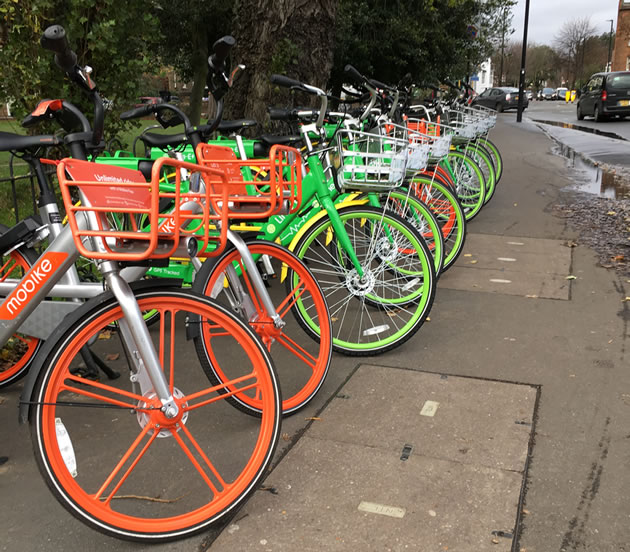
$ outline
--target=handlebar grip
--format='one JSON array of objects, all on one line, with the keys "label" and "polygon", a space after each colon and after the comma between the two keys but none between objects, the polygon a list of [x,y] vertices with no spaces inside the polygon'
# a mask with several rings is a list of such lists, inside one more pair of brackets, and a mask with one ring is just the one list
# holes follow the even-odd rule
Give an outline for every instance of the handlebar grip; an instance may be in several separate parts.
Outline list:
[{"label": "handlebar grip", "polygon": [[124,112],[119,116],[123,120],[129,120],[138,118],[143,117],[149,115],[154,112],[155,105],[148,104]]},{"label": "handlebar grip", "polygon": [[349,64],[344,67],[344,72],[348,74],[350,78],[354,80],[356,83],[360,84],[364,84],[366,79],[362,76],[360,72],[355,68],[351,65]]},{"label": "handlebar grip", "polygon": [[302,83],[296,80],[290,78],[283,75],[273,74],[270,79],[271,83],[284,87],[290,88],[295,87],[303,87]]},{"label": "handlebar grip", "polygon": [[291,110],[283,108],[273,107],[268,107],[268,112],[271,120],[279,120],[286,121],[291,120],[294,118]]},{"label": "handlebar grip", "polygon": [[383,90],[392,90],[393,88],[379,81],[374,79],[370,79],[369,82],[373,87],[382,89]]},{"label": "handlebar grip", "polygon": [[60,68],[67,73],[72,73],[77,63],[77,56],[70,48],[64,28],[60,25],[53,25],[46,29],[40,40],[40,44],[45,48],[55,53],[55,61]]},{"label": "handlebar grip", "polygon": [[212,70],[218,70],[222,69],[227,58],[232,48],[236,43],[235,38],[229,35],[226,35],[215,42],[213,46],[213,54],[208,58],[208,62]]}]

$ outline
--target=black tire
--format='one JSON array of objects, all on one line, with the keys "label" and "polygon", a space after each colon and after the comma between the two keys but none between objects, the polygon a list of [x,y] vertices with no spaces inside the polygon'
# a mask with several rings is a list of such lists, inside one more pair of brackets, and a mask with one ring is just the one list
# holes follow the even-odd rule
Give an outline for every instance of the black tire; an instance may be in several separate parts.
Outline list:
[{"label": "black tire", "polygon": [[[192,291],[173,288],[138,289],[134,292],[140,308],[156,308],[163,314],[159,330],[151,331],[169,386],[180,410],[176,418],[167,419],[149,383],[134,386],[127,375],[105,385],[73,376],[71,370],[85,342],[122,317],[121,307],[111,293],[101,294],[72,313],[48,340],[35,367],[39,369],[30,409],[31,436],[38,467],[53,494],[70,513],[94,529],[118,538],[150,543],[180,539],[202,531],[233,512],[255,491],[270,466],[280,431],[280,389],[270,355],[250,327],[217,303]],[[238,414],[208,382],[196,360],[193,344],[186,334],[198,328],[194,320],[217,328],[217,346],[226,345],[225,362],[243,363],[243,386],[251,385],[258,391],[265,407],[261,418]],[[99,340],[101,349],[119,350],[122,367],[127,369],[125,349],[119,339]]]},{"label": "black tire", "polygon": [[584,115],[582,111],[581,106],[579,103],[577,106],[577,110],[576,117],[577,115],[577,120],[581,121],[584,120]]},{"label": "black tire", "polygon": [[415,334],[423,324],[433,304],[436,282],[433,259],[425,242],[414,226],[394,213],[369,206],[339,207],[338,212],[364,273],[364,278],[359,278],[357,271],[334,233],[330,217],[326,215],[312,224],[294,247],[295,254],[305,261],[323,289],[330,311],[333,328],[333,350],[349,356],[363,356],[380,354],[400,346]]},{"label": "black tire", "polygon": [[499,114],[500,113],[504,111],[504,107],[503,103],[500,102],[496,104],[496,110]]},{"label": "black tire", "polygon": [[597,105],[595,105],[594,110],[593,117],[596,123],[597,122],[603,122],[604,120],[604,116],[601,114],[600,109]]},{"label": "black tire", "polygon": [[[293,414],[307,405],[316,395],[327,375],[332,356],[332,326],[324,295],[317,281],[304,262],[286,248],[278,244],[252,238],[246,241],[247,247],[256,258],[266,255],[273,270],[265,279],[268,291],[285,324],[281,329],[275,327],[262,308],[262,302],[250,280],[239,253],[234,247],[230,247],[217,258],[211,258],[204,262],[193,283],[193,290],[222,303],[235,312],[244,320],[251,319],[250,324],[269,349],[278,373],[283,391],[283,415]],[[209,330],[203,330],[194,340],[200,362],[210,381],[218,385],[229,377],[222,366],[216,366],[204,338]],[[246,296],[243,302],[237,301],[232,290],[222,284],[226,279],[225,273],[230,264],[236,267],[237,276]],[[251,415],[259,415],[260,411],[251,397],[236,394],[226,399],[236,408]],[[299,281],[299,296],[289,309],[286,304],[291,304],[297,292],[294,286]],[[316,340],[312,329],[305,326],[309,324],[318,328]],[[259,262],[261,275],[265,273],[264,263]],[[309,322],[297,313],[302,308]],[[253,307],[248,313],[249,298]]]},{"label": "black tire", "polygon": [[[0,352],[0,389],[7,387],[24,377],[30,368],[43,343],[43,340],[16,333],[5,343]],[[0,262],[2,269],[0,273],[0,282],[7,278],[20,279],[29,267],[33,266],[37,260],[38,256],[36,251],[26,246],[22,246],[2,258]],[[0,236],[10,229],[7,226],[0,224]]]}]

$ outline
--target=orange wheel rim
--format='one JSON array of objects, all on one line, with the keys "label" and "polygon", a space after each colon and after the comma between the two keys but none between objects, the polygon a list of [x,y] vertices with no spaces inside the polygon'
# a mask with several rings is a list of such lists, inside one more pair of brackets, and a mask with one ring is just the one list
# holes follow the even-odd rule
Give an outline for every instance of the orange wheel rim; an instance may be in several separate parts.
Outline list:
[{"label": "orange wheel rim", "polygon": [[[257,319],[249,323],[269,349],[273,358],[275,346],[289,353],[294,362],[310,367],[311,375],[294,394],[283,392],[282,412],[287,412],[296,408],[309,398],[318,388],[327,370],[332,345],[330,321],[327,312],[327,306],[315,280],[309,272],[302,269],[302,265],[289,253],[282,249],[269,246],[262,242],[260,244],[248,243],[248,248],[252,255],[270,254],[293,270],[300,266],[299,280],[292,292],[284,294],[283,299],[274,305],[283,320],[305,292],[313,302],[313,308],[320,326],[319,346],[316,356],[299,344],[300,339],[293,333],[273,327],[273,323],[265,312],[237,251],[223,257],[213,272],[214,277],[208,283],[205,293],[210,293],[228,265],[233,264],[238,270],[257,311]],[[238,394],[237,398],[251,408],[259,410],[261,406],[257,398],[250,395]],[[214,371],[221,381],[226,381],[228,377],[213,357],[212,348],[208,348]],[[204,328],[204,341],[212,338]]]},{"label": "orange wheel rim", "polygon": [[[239,342],[246,354],[252,358],[262,409],[258,436],[252,453],[237,478],[232,482],[224,481],[223,488],[208,486],[213,498],[202,506],[174,516],[150,518],[139,517],[119,512],[112,508],[112,496],[103,491],[105,487],[114,489],[111,494],[117,491],[145,459],[158,439],[156,430],[150,437],[151,424],[138,429],[138,437],[122,456],[121,462],[129,455],[128,460],[137,453],[137,460],[131,459],[129,467],[124,470],[115,465],[111,474],[112,482],[105,481],[96,492],[86,492],[71,475],[60,452],[55,428],[56,406],[40,406],[40,419],[43,445],[48,452],[48,465],[58,483],[77,506],[92,516],[97,522],[134,533],[172,533],[207,522],[234,503],[235,499],[248,491],[270,453],[268,443],[272,441],[276,426],[276,410],[274,384],[261,351],[251,339],[244,339],[244,331],[232,318],[219,311],[213,311],[213,323],[240,337]],[[69,364],[89,338],[119,317],[120,308],[107,311],[107,316],[98,316],[72,339],[68,347],[60,353],[41,401],[53,404],[59,395],[77,378],[69,373]],[[108,403],[115,400],[136,410],[139,398],[150,408],[151,401],[138,395],[84,379],[78,387],[71,386],[72,392],[90,397],[101,391],[111,393],[119,398],[103,400]],[[204,309],[199,309],[196,299],[186,299],[181,296],[163,298],[158,309],[162,316],[166,313],[189,312],[204,315]],[[215,394],[206,379],[207,387],[186,395],[178,401],[180,406],[199,399],[197,404],[186,407],[191,415],[197,409],[223,400],[223,395],[209,396]],[[156,309],[154,299],[144,298],[138,302],[141,309]],[[182,431],[173,433],[174,440],[179,444],[190,430],[182,423]],[[211,464],[210,453],[203,452],[199,455]],[[162,466],[176,474],[176,466]],[[169,351],[161,348],[160,356],[168,355]],[[160,342],[164,342],[164,334],[160,329]],[[203,467],[212,471],[212,465]]]}]

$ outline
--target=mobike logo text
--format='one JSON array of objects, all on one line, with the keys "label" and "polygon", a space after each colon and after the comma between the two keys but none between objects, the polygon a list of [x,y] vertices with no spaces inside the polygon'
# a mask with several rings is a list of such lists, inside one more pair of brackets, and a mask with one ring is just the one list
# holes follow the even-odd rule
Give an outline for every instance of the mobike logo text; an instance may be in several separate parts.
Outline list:
[{"label": "mobike logo text", "polygon": [[69,255],[63,252],[48,252],[30,269],[22,279],[17,287],[5,299],[0,307],[0,320],[14,320],[20,313],[24,307],[49,279]]},{"label": "mobike logo text", "polygon": [[[169,216],[159,225],[158,232],[161,233],[168,234],[175,233],[176,229],[175,220],[175,214]],[[186,227],[186,222],[195,214],[193,210],[184,209],[180,209],[179,213],[181,218],[180,219],[180,224],[182,227]],[[200,203],[196,200],[192,200],[198,203]]]}]

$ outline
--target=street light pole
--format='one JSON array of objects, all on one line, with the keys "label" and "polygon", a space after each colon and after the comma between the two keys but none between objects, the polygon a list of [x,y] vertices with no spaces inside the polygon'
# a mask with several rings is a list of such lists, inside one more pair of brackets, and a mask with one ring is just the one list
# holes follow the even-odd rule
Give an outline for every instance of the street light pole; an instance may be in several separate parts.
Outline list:
[{"label": "street light pole", "polygon": [[526,0],[524,29],[523,34],[523,44],[521,66],[519,84],[519,94],[517,112],[517,122],[522,122],[522,116],[524,99],[525,77],[526,58],[529,11],[530,0]]},{"label": "street light pole", "polygon": [[613,21],[612,19],[610,20],[605,20],[610,22],[610,28],[608,54],[608,58],[607,71],[611,71],[612,69],[612,60],[611,56],[612,52],[612,47],[613,25]]}]

